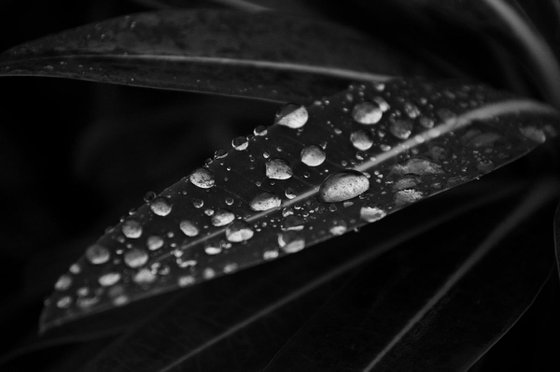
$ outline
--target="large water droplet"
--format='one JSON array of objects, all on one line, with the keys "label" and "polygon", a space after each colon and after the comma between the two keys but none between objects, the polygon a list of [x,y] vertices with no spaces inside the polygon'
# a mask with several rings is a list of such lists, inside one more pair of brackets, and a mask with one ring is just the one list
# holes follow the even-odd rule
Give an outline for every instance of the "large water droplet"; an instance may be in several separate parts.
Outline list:
[{"label": "large water droplet", "polygon": [[154,214],[158,215],[159,216],[166,216],[171,212],[172,208],[172,206],[168,198],[162,197],[156,197],[150,204],[150,208]]},{"label": "large water droplet", "polygon": [[308,119],[308,112],[304,106],[300,106],[292,104],[288,104],[279,111],[276,116],[276,124],[288,127],[293,129],[297,129],[303,127],[307,123]]},{"label": "large water droplet", "polygon": [[110,251],[106,248],[98,244],[94,244],[87,249],[85,253],[86,259],[91,263],[95,265],[102,264],[106,263],[110,258]]},{"label": "large water droplet", "polygon": [[357,149],[363,151],[367,150],[372,147],[373,143],[373,142],[369,134],[362,130],[358,130],[351,133],[350,138],[351,141],[353,146]]},{"label": "large water droplet", "polygon": [[141,249],[135,248],[133,248],[125,253],[124,257],[124,261],[126,265],[132,268],[137,268],[143,266],[148,260],[148,256],[147,252]]},{"label": "large water droplet", "polygon": [[326,160],[326,156],[323,150],[319,146],[311,145],[304,148],[301,152],[301,161],[306,165],[311,167],[315,167],[320,165]]},{"label": "large water droplet", "polygon": [[371,206],[365,206],[360,209],[360,218],[365,221],[370,222],[374,222],[379,220],[385,217],[387,213],[383,210],[377,207]]},{"label": "large water droplet", "polygon": [[357,122],[361,124],[368,125],[376,124],[382,119],[383,112],[378,104],[373,102],[365,102],[357,104],[353,107],[352,114],[353,119]]},{"label": "large water droplet", "polygon": [[226,237],[229,242],[235,243],[245,241],[251,239],[254,234],[253,230],[250,227],[246,222],[239,220],[229,225],[226,229]]},{"label": "large water droplet", "polygon": [[224,226],[228,224],[234,220],[235,219],[235,215],[230,211],[226,210],[219,210],[215,212],[216,213],[212,216],[211,221],[213,226]]},{"label": "large water droplet", "polygon": [[184,220],[180,222],[180,228],[183,233],[187,236],[190,237],[194,237],[198,235],[199,231],[199,230],[191,221],[187,220]]},{"label": "large water droplet", "polygon": [[413,125],[412,121],[401,119],[392,120],[389,128],[391,133],[396,137],[400,139],[408,139],[412,133]]},{"label": "large water droplet", "polygon": [[293,174],[292,170],[288,164],[284,161],[280,159],[273,159],[266,162],[266,176],[271,179],[284,180],[291,178]]},{"label": "large water droplet", "polygon": [[343,172],[329,176],[320,186],[319,195],[321,200],[328,203],[345,201],[358,196],[365,192],[369,189],[369,180],[363,173],[353,170],[348,170]]},{"label": "large water droplet", "polygon": [[250,203],[250,207],[255,211],[264,211],[279,207],[281,204],[281,200],[278,196],[265,192],[264,192],[257,195]]},{"label": "large water droplet", "polygon": [[205,189],[211,188],[215,185],[215,181],[213,175],[207,170],[203,168],[199,168],[192,173],[189,178],[190,182],[196,186]]},{"label": "large water droplet", "polygon": [[292,231],[287,231],[289,232],[284,232],[278,235],[278,243],[280,247],[284,252],[289,253],[294,253],[302,250],[305,246],[305,239],[297,233]]},{"label": "large water droplet", "polygon": [[128,220],[123,223],[121,228],[122,232],[127,238],[134,239],[141,237],[142,233],[142,227],[139,222],[132,220]]},{"label": "large water droplet", "polygon": [[98,281],[101,286],[111,286],[115,284],[121,279],[121,275],[119,273],[115,272],[110,272],[103,275],[98,278]]}]

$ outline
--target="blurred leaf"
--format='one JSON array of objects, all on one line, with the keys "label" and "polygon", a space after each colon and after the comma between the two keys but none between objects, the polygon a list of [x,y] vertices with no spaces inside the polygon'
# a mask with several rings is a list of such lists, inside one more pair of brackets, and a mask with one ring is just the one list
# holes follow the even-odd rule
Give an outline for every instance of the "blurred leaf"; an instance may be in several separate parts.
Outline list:
[{"label": "blurred leaf", "polygon": [[394,75],[409,75],[422,71],[420,67],[382,43],[340,26],[270,13],[251,14],[242,12],[207,10],[189,11],[171,10],[127,16],[82,27],[18,46],[3,54],[0,60],[0,76],[38,76],[59,77],[165,89],[183,90],[249,97],[280,102],[306,100],[332,94],[342,89],[350,80],[367,81],[383,81]]},{"label": "blurred leaf", "polygon": [[437,239],[437,234],[432,234],[423,242],[410,241],[405,251],[393,252],[392,258],[372,263],[335,295],[278,353],[264,371],[412,371],[465,371],[509,330],[531,304],[548,277],[553,266],[551,252],[546,249],[550,243],[547,226],[541,223],[540,215],[550,215],[550,200],[558,196],[558,181],[545,181],[535,187],[510,211],[506,208],[493,206],[476,212],[468,219],[463,218],[456,227],[450,230],[457,233],[455,239]]},{"label": "blurred leaf", "polygon": [[60,278],[42,316],[41,324],[43,329],[159,293],[200,282],[292,253],[379,219],[410,204],[481,176],[525,154],[556,132],[557,113],[547,106],[528,100],[516,99],[483,86],[455,82],[434,84],[423,81],[406,81],[396,80],[382,86],[355,85],[345,92],[308,107],[289,105],[282,110],[271,128],[257,128],[253,138],[236,138],[230,152],[218,150],[213,160],[156,196],[106,232],[67,273]]}]

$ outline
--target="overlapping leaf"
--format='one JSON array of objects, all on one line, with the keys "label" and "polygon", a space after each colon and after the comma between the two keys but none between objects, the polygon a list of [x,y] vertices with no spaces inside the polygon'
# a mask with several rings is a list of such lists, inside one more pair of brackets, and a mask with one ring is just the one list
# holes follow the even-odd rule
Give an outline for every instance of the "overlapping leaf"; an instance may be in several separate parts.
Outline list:
[{"label": "overlapping leaf", "polygon": [[482,86],[457,82],[441,83],[396,80],[383,85],[355,85],[340,94],[306,107],[288,106],[278,115],[275,126],[256,128],[254,137],[234,139],[231,151],[218,150],[213,159],[133,212],[86,250],[86,254],[60,278],[43,314],[42,327],[46,328],[75,318],[102,311],[162,292],[204,281],[295,252],[321,241],[379,219],[412,203],[483,175],[528,152],[556,132],[557,118],[555,111],[537,102],[514,98]]},{"label": "overlapping leaf", "polygon": [[401,55],[382,43],[340,26],[270,13],[250,13],[214,10],[173,10],[132,15],[78,28],[16,47],[2,55],[0,59],[0,76],[26,75],[60,77],[165,89],[174,89],[242,96],[277,101],[305,100],[332,94],[342,89],[349,80],[382,81],[391,76],[418,72],[418,64],[411,64]]}]

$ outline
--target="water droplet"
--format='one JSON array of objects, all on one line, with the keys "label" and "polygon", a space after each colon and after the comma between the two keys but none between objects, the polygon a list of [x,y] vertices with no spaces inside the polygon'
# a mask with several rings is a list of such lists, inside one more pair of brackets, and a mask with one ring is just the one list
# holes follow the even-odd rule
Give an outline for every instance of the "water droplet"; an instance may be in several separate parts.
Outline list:
[{"label": "water droplet", "polygon": [[337,236],[340,235],[344,234],[347,230],[347,225],[345,221],[343,220],[333,220],[332,225],[329,230],[330,233]]},{"label": "water droplet", "polygon": [[190,182],[196,186],[205,189],[211,188],[215,185],[215,181],[213,175],[207,170],[203,168],[199,168],[192,173],[189,178]]},{"label": "water droplet", "polygon": [[111,272],[103,275],[98,278],[98,281],[100,285],[105,287],[114,285],[115,284],[121,279],[121,275],[119,273],[115,272]]},{"label": "water droplet", "polygon": [[164,239],[159,236],[150,236],[147,240],[147,245],[148,249],[153,251],[156,250],[160,249],[164,244]]},{"label": "water droplet", "polygon": [[352,114],[353,119],[357,122],[361,124],[368,125],[376,124],[381,120],[383,113],[380,107],[377,103],[369,102],[364,102],[358,104],[353,107]]},{"label": "water droplet", "polygon": [[405,189],[398,191],[395,195],[395,204],[399,206],[411,203],[419,200],[423,198],[423,193],[414,189]]},{"label": "water droplet", "polygon": [[417,106],[409,102],[407,102],[406,104],[405,102],[404,109],[405,113],[407,114],[409,118],[414,119],[420,115],[421,113]]},{"label": "water droplet", "polygon": [[387,213],[383,210],[377,207],[367,206],[365,206],[360,209],[360,218],[365,221],[370,222],[374,222],[379,220],[385,217]]},{"label": "water droplet", "polygon": [[155,274],[149,269],[145,268],[143,268],[136,273],[133,278],[134,282],[138,283],[139,284],[145,284],[154,282],[156,278]]},{"label": "water droplet", "polygon": [[284,232],[278,235],[278,243],[281,249],[286,253],[294,253],[302,250],[305,246],[305,239],[295,232],[290,231],[288,232]]},{"label": "water droplet", "polygon": [[408,139],[412,133],[413,123],[408,120],[399,119],[395,119],[391,121],[389,131],[396,137],[400,139]]},{"label": "water droplet", "polygon": [[362,130],[358,130],[351,133],[350,137],[350,141],[351,141],[353,146],[357,149],[363,151],[367,150],[372,147],[373,143],[373,142],[369,134]]},{"label": "water droplet", "polygon": [[299,231],[303,230],[305,221],[304,219],[298,216],[294,215],[287,215],[289,216],[285,217],[282,223],[282,229],[287,231],[290,230]]},{"label": "water droplet", "polygon": [[435,123],[434,120],[428,117],[422,116],[419,120],[420,125],[424,127],[425,128],[429,129],[433,127]]},{"label": "water droplet", "polygon": [[128,220],[123,223],[121,228],[123,233],[127,238],[134,239],[141,237],[142,233],[142,227],[139,222],[132,220]]},{"label": "water droplet", "polygon": [[200,199],[193,199],[192,202],[194,207],[198,209],[203,207],[204,205],[204,201]]},{"label": "water droplet", "polygon": [[311,145],[306,147],[302,150],[300,155],[302,163],[306,165],[311,167],[315,167],[320,165],[326,160],[326,156],[323,150],[319,147],[315,145]]},{"label": "water droplet", "polygon": [[63,296],[58,300],[56,304],[58,308],[64,309],[69,307],[71,305],[72,299],[71,297],[67,296]]},{"label": "water droplet", "polygon": [[212,225],[215,226],[223,226],[228,224],[234,220],[235,219],[235,215],[231,212],[227,210],[218,210],[214,215],[211,220]]},{"label": "water droplet", "polygon": [[191,221],[187,220],[184,220],[180,222],[180,228],[183,233],[187,236],[190,237],[194,237],[198,235],[199,231],[199,230]]},{"label": "water droplet", "polygon": [[55,289],[59,291],[63,291],[68,289],[71,286],[72,282],[72,277],[68,275],[61,275],[55,284]]},{"label": "water droplet", "polygon": [[273,159],[266,162],[266,175],[269,179],[284,180],[291,178],[293,174],[292,170],[288,164],[284,161],[280,159]]},{"label": "water droplet", "polygon": [[156,193],[152,191],[147,191],[143,198],[143,200],[147,203],[148,203],[155,199],[157,195],[156,194]]},{"label": "water droplet", "polygon": [[245,241],[251,239],[254,234],[253,230],[250,227],[246,222],[238,220],[229,225],[226,229],[226,237],[229,242],[235,243]]},{"label": "water droplet", "polygon": [[98,244],[94,244],[87,249],[85,253],[86,259],[91,263],[95,265],[102,264],[106,263],[110,258],[110,253],[108,249]]},{"label": "water droplet", "polygon": [[205,253],[209,255],[216,255],[220,253],[221,253],[222,249],[220,246],[216,246],[210,245],[205,247]]},{"label": "water droplet", "polygon": [[132,268],[137,268],[143,266],[148,260],[148,256],[147,252],[142,249],[134,248],[125,253],[124,257],[124,261],[126,265]]},{"label": "water droplet", "polygon": [[178,279],[178,285],[181,287],[183,287],[194,284],[195,282],[195,280],[193,276],[187,275],[188,276],[183,276]]},{"label": "water droplet", "polygon": [[250,203],[250,207],[255,211],[264,211],[279,207],[281,204],[281,200],[278,196],[265,192],[264,192],[257,195]]},{"label": "water droplet", "polygon": [[307,122],[309,117],[307,109],[303,106],[299,106],[294,104],[288,104],[281,109],[276,115],[276,119],[275,123],[284,126],[294,129],[302,128]]},{"label": "water droplet", "polygon": [[214,158],[217,159],[222,159],[226,157],[227,157],[228,153],[226,150],[223,149],[219,149],[214,152]]},{"label": "water droplet", "polygon": [[393,167],[393,172],[400,174],[413,174],[418,175],[439,174],[443,173],[441,166],[425,159],[414,158],[409,160],[406,164],[402,165],[398,164]]},{"label": "water droplet", "polygon": [[295,191],[291,188],[286,188],[285,193],[286,198],[291,199],[295,198],[296,196],[296,195]]},{"label": "water droplet", "polygon": [[369,180],[363,173],[352,170],[348,170],[343,172],[329,176],[320,186],[319,195],[321,200],[328,203],[337,202],[348,200],[358,196],[365,192],[369,189]]},{"label": "water droplet", "polygon": [[546,135],[542,129],[532,126],[527,126],[529,127],[520,128],[521,133],[526,137],[538,143],[544,143],[546,140]]},{"label": "water droplet", "polygon": [[150,204],[150,208],[154,214],[158,215],[159,216],[166,216],[171,212],[172,208],[172,206],[168,199],[169,198],[161,197],[156,197]]},{"label": "water droplet", "polygon": [[255,136],[265,136],[268,132],[266,127],[262,125],[260,125],[255,128],[253,132]]},{"label": "water droplet", "polygon": [[247,137],[241,136],[242,137],[237,137],[232,140],[232,146],[235,150],[240,151],[246,150],[248,147],[249,143]]}]

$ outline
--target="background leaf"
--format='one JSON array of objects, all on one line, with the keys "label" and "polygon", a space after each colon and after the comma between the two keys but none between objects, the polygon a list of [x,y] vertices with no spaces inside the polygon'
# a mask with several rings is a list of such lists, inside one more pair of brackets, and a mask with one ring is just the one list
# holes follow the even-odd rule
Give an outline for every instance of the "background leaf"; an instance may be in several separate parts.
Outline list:
[{"label": "background leaf", "polygon": [[60,278],[42,318],[43,327],[48,327],[94,312],[98,312],[164,291],[206,280],[285,255],[381,218],[414,202],[480,176],[526,153],[555,132],[556,113],[546,106],[524,100],[515,100],[482,86],[451,83],[432,84],[420,81],[392,81],[386,85],[374,87],[356,86],[343,93],[309,107],[288,106],[278,118],[276,127],[255,129],[255,137],[235,139],[232,151],[217,151],[214,159],[165,191],[158,197],[154,196],[89,248],[85,256]]}]

